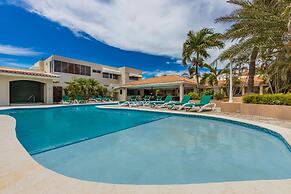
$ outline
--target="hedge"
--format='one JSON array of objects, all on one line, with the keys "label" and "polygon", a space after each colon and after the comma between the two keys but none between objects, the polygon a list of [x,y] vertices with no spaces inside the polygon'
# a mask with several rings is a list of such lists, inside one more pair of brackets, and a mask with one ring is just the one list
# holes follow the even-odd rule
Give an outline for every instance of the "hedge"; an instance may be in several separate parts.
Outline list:
[{"label": "hedge", "polygon": [[291,93],[287,93],[289,94],[267,94],[261,95],[255,94],[247,95],[243,97],[243,101],[244,103],[259,104],[279,105],[284,105],[291,106]]}]

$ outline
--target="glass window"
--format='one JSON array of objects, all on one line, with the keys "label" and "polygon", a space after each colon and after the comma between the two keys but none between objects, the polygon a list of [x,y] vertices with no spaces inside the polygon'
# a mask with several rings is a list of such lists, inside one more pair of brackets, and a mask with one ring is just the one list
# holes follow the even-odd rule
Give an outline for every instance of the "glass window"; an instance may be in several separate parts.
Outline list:
[{"label": "glass window", "polygon": [[130,96],[136,95],[134,93],[134,90],[128,89],[127,91],[127,95]]},{"label": "glass window", "polygon": [[86,70],[85,66],[82,65],[81,68],[81,75],[86,75]]},{"label": "glass window", "polygon": [[136,80],[134,81],[138,80],[138,77],[134,77],[130,76],[129,79],[130,80]]},{"label": "glass window", "polygon": [[113,79],[118,79],[118,75],[114,74],[113,75]]},{"label": "glass window", "polygon": [[120,95],[122,95],[122,90],[120,90]]},{"label": "glass window", "polygon": [[61,61],[54,61],[54,72],[61,72]]},{"label": "glass window", "polygon": [[80,75],[81,73],[81,65],[74,64],[76,65],[74,65],[75,67],[75,72],[73,73]]},{"label": "glass window", "polygon": [[68,63],[64,62],[62,62],[62,72],[64,73],[68,73],[69,72],[68,67]]},{"label": "glass window", "polygon": [[91,67],[85,66],[85,75],[90,76],[91,76]]},{"label": "glass window", "polygon": [[68,63],[68,73],[73,74],[74,74],[74,69],[75,71],[74,64],[72,64]]},{"label": "glass window", "polygon": [[109,78],[109,73],[103,73],[103,78]]},{"label": "glass window", "polygon": [[102,71],[98,70],[93,69],[93,71],[92,69],[93,73],[102,73],[100,72]]}]

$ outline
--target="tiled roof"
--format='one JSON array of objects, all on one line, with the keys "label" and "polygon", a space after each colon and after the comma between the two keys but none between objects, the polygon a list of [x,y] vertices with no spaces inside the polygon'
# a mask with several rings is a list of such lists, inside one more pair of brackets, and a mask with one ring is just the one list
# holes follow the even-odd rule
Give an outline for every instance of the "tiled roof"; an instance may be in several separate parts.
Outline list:
[{"label": "tiled roof", "polygon": [[28,69],[17,69],[5,67],[0,67],[0,73],[15,74],[22,75],[35,76],[42,77],[57,78],[60,76],[52,74],[51,73],[47,73],[39,71],[36,71]]},{"label": "tiled roof", "polygon": [[[259,86],[264,83],[264,80],[258,76],[255,76],[254,79],[254,86]],[[247,86],[248,78],[248,76],[244,75],[240,77],[241,84],[239,85],[246,86]],[[226,81],[227,80],[219,80],[219,86],[224,86],[224,85]]]},{"label": "tiled roof", "polygon": [[124,85],[125,86],[134,86],[145,85],[156,84],[171,83],[175,83],[179,82],[188,84],[195,85],[196,83],[195,81],[190,79],[186,78],[176,75],[165,75],[167,76],[162,76],[150,78],[142,80],[141,80],[130,82]]}]

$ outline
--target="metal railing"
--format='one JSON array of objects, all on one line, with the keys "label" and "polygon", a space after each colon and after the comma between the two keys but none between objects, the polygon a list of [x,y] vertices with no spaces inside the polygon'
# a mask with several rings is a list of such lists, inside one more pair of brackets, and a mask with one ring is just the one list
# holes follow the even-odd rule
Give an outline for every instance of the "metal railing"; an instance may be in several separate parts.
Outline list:
[{"label": "metal railing", "polygon": [[31,102],[35,103],[36,101],[36,97],[33,95],[31,95],[27,100],[27,102],[30,102],[32,98],[33,101]]}]

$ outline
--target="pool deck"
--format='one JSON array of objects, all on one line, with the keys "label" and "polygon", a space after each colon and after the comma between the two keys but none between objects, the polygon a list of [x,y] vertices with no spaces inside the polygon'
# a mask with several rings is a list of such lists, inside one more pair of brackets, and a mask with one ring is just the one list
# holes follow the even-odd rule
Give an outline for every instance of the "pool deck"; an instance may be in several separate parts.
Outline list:
[{"label": "pool deck", "polygon": [[[291,194],[291,179],[279,180],[242,181],[234,182],[208,183],[200,184],[172,185],[124,185],[101,183],[80,180],[64,176],[48,169],[38,164],[26,151],[22,146],[16,137],[15,127],[16,123],[15,119],[9,116],[0,115],[0,193],[15,194],[44,194],[48,193],[57,194],[75,193],[90,194],[94,193],[111,194],[197,194],[286,194]],[[176,111],[170,111],[174,114],[183,114],[206,115],[212,117],[216,117],[249,123],[270,129],[281,134],[290,145],[291,143],[291,121],[285,121],[263,117],[258,118],[253,116],[242,115],[211,112],[203,113],[192,113]],[[166,110],[143,108],[143,110],[169,112]],[[121,108],[117,106],[103,106],[102,108]],[[129,108],[139,110],[142,108]],[[121,109],[127,109],[125,106]]]}]

